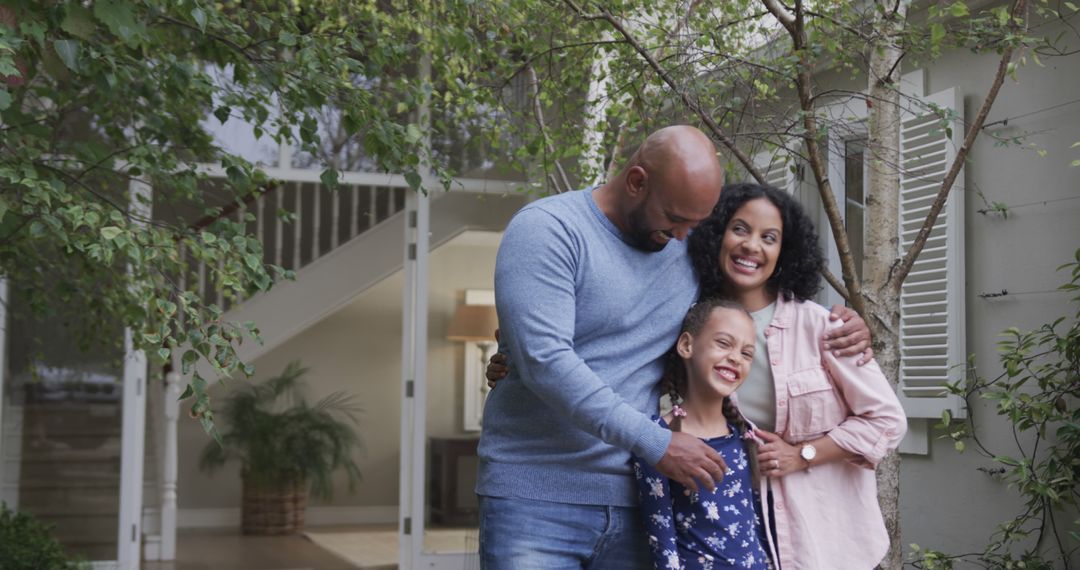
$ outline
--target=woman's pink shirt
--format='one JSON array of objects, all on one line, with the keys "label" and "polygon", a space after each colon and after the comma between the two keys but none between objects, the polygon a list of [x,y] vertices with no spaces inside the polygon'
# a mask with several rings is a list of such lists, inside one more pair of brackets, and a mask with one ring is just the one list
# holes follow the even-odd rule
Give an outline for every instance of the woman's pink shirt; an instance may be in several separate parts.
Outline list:
[{"label": "woman's pink shirt", "polygon": [[890,544],[878,504],[874,467],[898,445],[906,430],[906,417],[894,390],[875,361],[859,367],[855,357],[838,358],[821,348],[824,331],[841,324],[828,321],[828,311],[815,303],[784,300],[781,294],[772,320],[765,334],[773,379],[776,387],[776,430],[788,443],[799,444],[828,435],[839,447],[856,455],[857,459],[823,464],[771,480],[778,540],[774,547],[784,570],[867,570],[880,563]]}]

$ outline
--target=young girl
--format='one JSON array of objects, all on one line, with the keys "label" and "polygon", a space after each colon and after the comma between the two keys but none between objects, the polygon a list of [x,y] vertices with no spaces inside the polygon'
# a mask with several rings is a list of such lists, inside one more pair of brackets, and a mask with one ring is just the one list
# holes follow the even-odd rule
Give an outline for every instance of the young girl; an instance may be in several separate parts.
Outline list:
[{"label": "young girl", "polygon": [[690,491],[677,482],[668,480],[651,465],[634,458],[634,470],[638,483],[641,509],[646,521],[649,542],[656,569],[715,569],[726,568],[767,569],[768,559],[763,545],[765,540],[754,494],[751,461],[743,440],[748,427],[729,398],[747,377],[755,350],[754,324],[749,313],[739,304],[711,298],[695,304],[684,319],[676,345],[669,354],[662,382],[673,403],[672,412],[657,421],[675,431],[684,431],[702,439],[722,456],[729,469],[725,477],[714,490]]}]

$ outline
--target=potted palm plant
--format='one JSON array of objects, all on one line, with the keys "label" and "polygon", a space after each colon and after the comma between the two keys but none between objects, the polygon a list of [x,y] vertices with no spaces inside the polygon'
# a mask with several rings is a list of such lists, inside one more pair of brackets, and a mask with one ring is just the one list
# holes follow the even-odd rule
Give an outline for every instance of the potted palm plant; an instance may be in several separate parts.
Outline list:
[{"label": "potted palm plant", "polygon": [[226,398],[219,417],[222,421],[221,444],[211,441],[203,451],[199,467],[211,473],[233,460],[240,461],[243,487],[242,514],[242,530],[244,534],[291,534],[302,528],[309,490],[315,497],[330,498],[333,490],[332,475],[340,469],[345,471],[351,491],[361,476],[353,457],[354,451],[362,450],[363,444],[357,429],[360,409],[353,397],[342,392],[333,393],[314,404],[308,404],[304,397],[304,375],[309,371],[294,360],[280,375],[257,384],[247,384]]}]

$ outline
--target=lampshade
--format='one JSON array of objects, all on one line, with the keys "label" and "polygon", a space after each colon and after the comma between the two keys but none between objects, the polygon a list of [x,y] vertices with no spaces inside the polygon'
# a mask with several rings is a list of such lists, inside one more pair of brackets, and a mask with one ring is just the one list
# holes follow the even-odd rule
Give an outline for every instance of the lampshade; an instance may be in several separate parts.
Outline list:
[{"label": "lampshade", "polygon": [[494,341],[494,332],[498,325],[496,310],[493,305],[463,305],[458,306],[450,323],[447,334],[447,339],[454,341],[475,342]]}]

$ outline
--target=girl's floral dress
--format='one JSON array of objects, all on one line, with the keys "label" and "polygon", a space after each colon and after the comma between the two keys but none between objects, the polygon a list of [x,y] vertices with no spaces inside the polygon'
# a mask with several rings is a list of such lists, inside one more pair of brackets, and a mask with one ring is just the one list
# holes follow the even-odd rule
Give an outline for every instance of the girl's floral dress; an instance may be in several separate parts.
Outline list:
[{"label": "girl's floral dress", "polygon": [[[749,460],[740,432],[733,426],[729,426],[731,433],[727,436],[703,440],[723,457],[729,468],[722,482],[712,491],[691,492],[676,481],[669,480],[650,465],[634,456],[633,464],[638,486],[641,510],[644,516],[649,543],[656,570],[698,570],[738,569],[767,570],[771,566],[763,546],[765,542],[759,510],[761,506],[754,493]],[[656,422],[668,427],[661,417]]]}]

